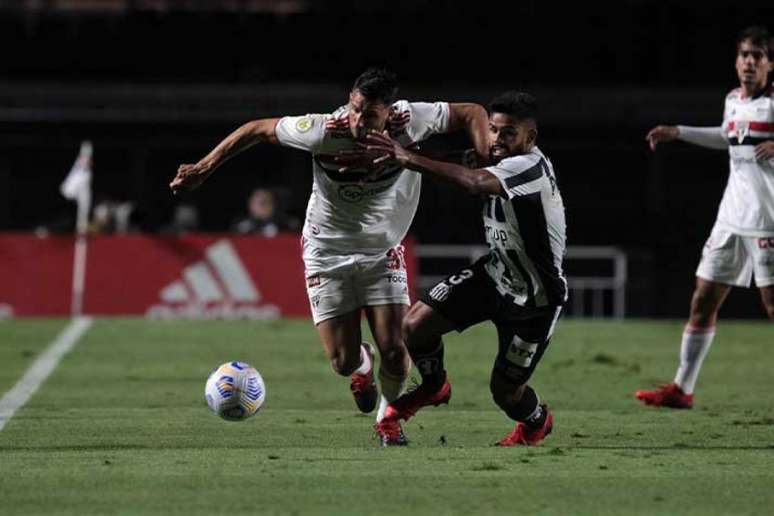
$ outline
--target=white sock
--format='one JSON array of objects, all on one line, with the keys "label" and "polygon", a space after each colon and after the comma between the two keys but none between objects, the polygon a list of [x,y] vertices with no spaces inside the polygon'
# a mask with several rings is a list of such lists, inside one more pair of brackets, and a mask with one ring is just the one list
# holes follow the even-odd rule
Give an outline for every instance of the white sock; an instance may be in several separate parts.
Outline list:
[{"label": "white sock", "polygon": [[361,344],[360,350],[361,358],[361,365],[355,371],[355,373],[363,375],[369,373],[373,365],[369,354],[366,350],[364,345]]},{"label": "white sock", "polygon": [[707,354],[712,343],[715,333],[715,328],[697,328],[686,326],[682,338],[680,358],[680,364],[675,377],[674,382],[687,394],[693,394],[695,386],[703,361]]},{"label": "white sock", "polygon": [[389,403],[398,398],[402,392],[405,385],[405,378],[398,378],[385,372],[384,370],[380,368],[379,375],[381,390],[380,404],[377,412],[376,421],[379,422],[383,419],[385,411]]}]

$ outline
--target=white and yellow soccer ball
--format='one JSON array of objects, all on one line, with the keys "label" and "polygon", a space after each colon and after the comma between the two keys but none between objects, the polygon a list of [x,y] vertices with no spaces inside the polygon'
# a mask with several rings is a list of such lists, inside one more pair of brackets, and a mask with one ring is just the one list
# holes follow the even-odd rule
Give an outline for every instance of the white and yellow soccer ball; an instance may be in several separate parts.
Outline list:
[{"label": "white and yellow soccer ball", "polygon": [[242,421],[258,413],[264,404],[266,393],[265,384],[260,374],[255,368],[244,362],[236,361],[225,363],[214,369],[207,380],[205,388],[205,398],[209,407],[216,414],[227,421]]}]

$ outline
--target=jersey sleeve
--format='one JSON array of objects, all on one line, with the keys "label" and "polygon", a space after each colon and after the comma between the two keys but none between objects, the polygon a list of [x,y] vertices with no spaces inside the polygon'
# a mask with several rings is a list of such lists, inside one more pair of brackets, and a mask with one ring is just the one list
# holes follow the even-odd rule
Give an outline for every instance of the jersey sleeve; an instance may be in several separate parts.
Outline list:
[{"label": "jersey sleeve", "polygon": [[309,114],[302,116],[287,116],[280,119],[275,128],[275,133],[278,140],[281,145],[316,153],[322,143],[325,132],[325,123],[326,115],[316,114]]},{"label": "jersey sleeve", "polygon": [[725,122],[723,126],[713,127],[695,127],[678,125],[678,138],[683,141],[707,148],[720,149],[726,149],[729,145],[728,139],[726,131],[731,127]]},{"label": "jersey sleeve", "polygon": [[496,165],[485,169],[495,176],[500,182],[509,199],[519,196],[530,194],[540,190],[541,186],[540,180],[545,173],[543,160],[537,155],[532,154],[507,158]]},{"label": "jersey sleeve", "polygon": [[435,102],[431,103],[423,102],[413,102],[408,104],[410,115],[410,119],[409,123],[411,135],[414,141],[421,141],[426,139],[434,134],[447,133],[449,126],[450,110],[448,102]]}]

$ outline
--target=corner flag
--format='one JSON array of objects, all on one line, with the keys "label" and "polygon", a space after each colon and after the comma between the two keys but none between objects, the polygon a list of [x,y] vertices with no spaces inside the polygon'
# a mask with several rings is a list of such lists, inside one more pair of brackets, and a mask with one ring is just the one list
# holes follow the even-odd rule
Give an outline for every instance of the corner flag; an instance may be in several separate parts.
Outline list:
[{"label": "corner flag", "polygon": [[73,276],[71,306],[72,317],[79,317],[82,313],[86,266],[88,218],[91,205],[91,179],[92,173],[91,169],[93,148],[91,142],[85,140],[81,145],[79,154],[72,168],[60,187],[60,191],[64,197],[77,202],[76,237],[73,267]]}]

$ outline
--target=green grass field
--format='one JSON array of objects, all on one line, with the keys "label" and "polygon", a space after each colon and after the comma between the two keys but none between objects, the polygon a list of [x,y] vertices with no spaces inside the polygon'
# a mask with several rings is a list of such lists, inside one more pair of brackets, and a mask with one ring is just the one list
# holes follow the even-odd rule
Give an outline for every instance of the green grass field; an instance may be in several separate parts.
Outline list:
[{"label": "green grass field", "polygon": [[[447,339],[447,365],[454,390],[450,406],[424,410],[405,426],[411,446],[381,450],[371,432],[372,417],[357,413],[345,380],[331,373],[310,321],[248,322],[155,322],[131,319],[98,320],[40,389],[0,432],[0,514],[415,514],[766,514],[774,508],[774,326],[765,322],[722,322],[700,379],[696,409],[676,412],[642,407],[632,397],[633,390],[673,377],[682,322],[591,322],[563,320],[531,383],[555,411],[555,431],[540,448],[504,449],[490,446],[513,426],[489,399],[488,377],[496,346],[494,328],[486,325]],[[204,382],[211,368],[232,358],[248,361],[260,370],[267,384],[267,401],[260,415],[241,424],[222,421],[209,412],[203,400]],[[64,320],[22,320],[0,322],[0,395],[12,387],[33,360],[68,322]]]}]

